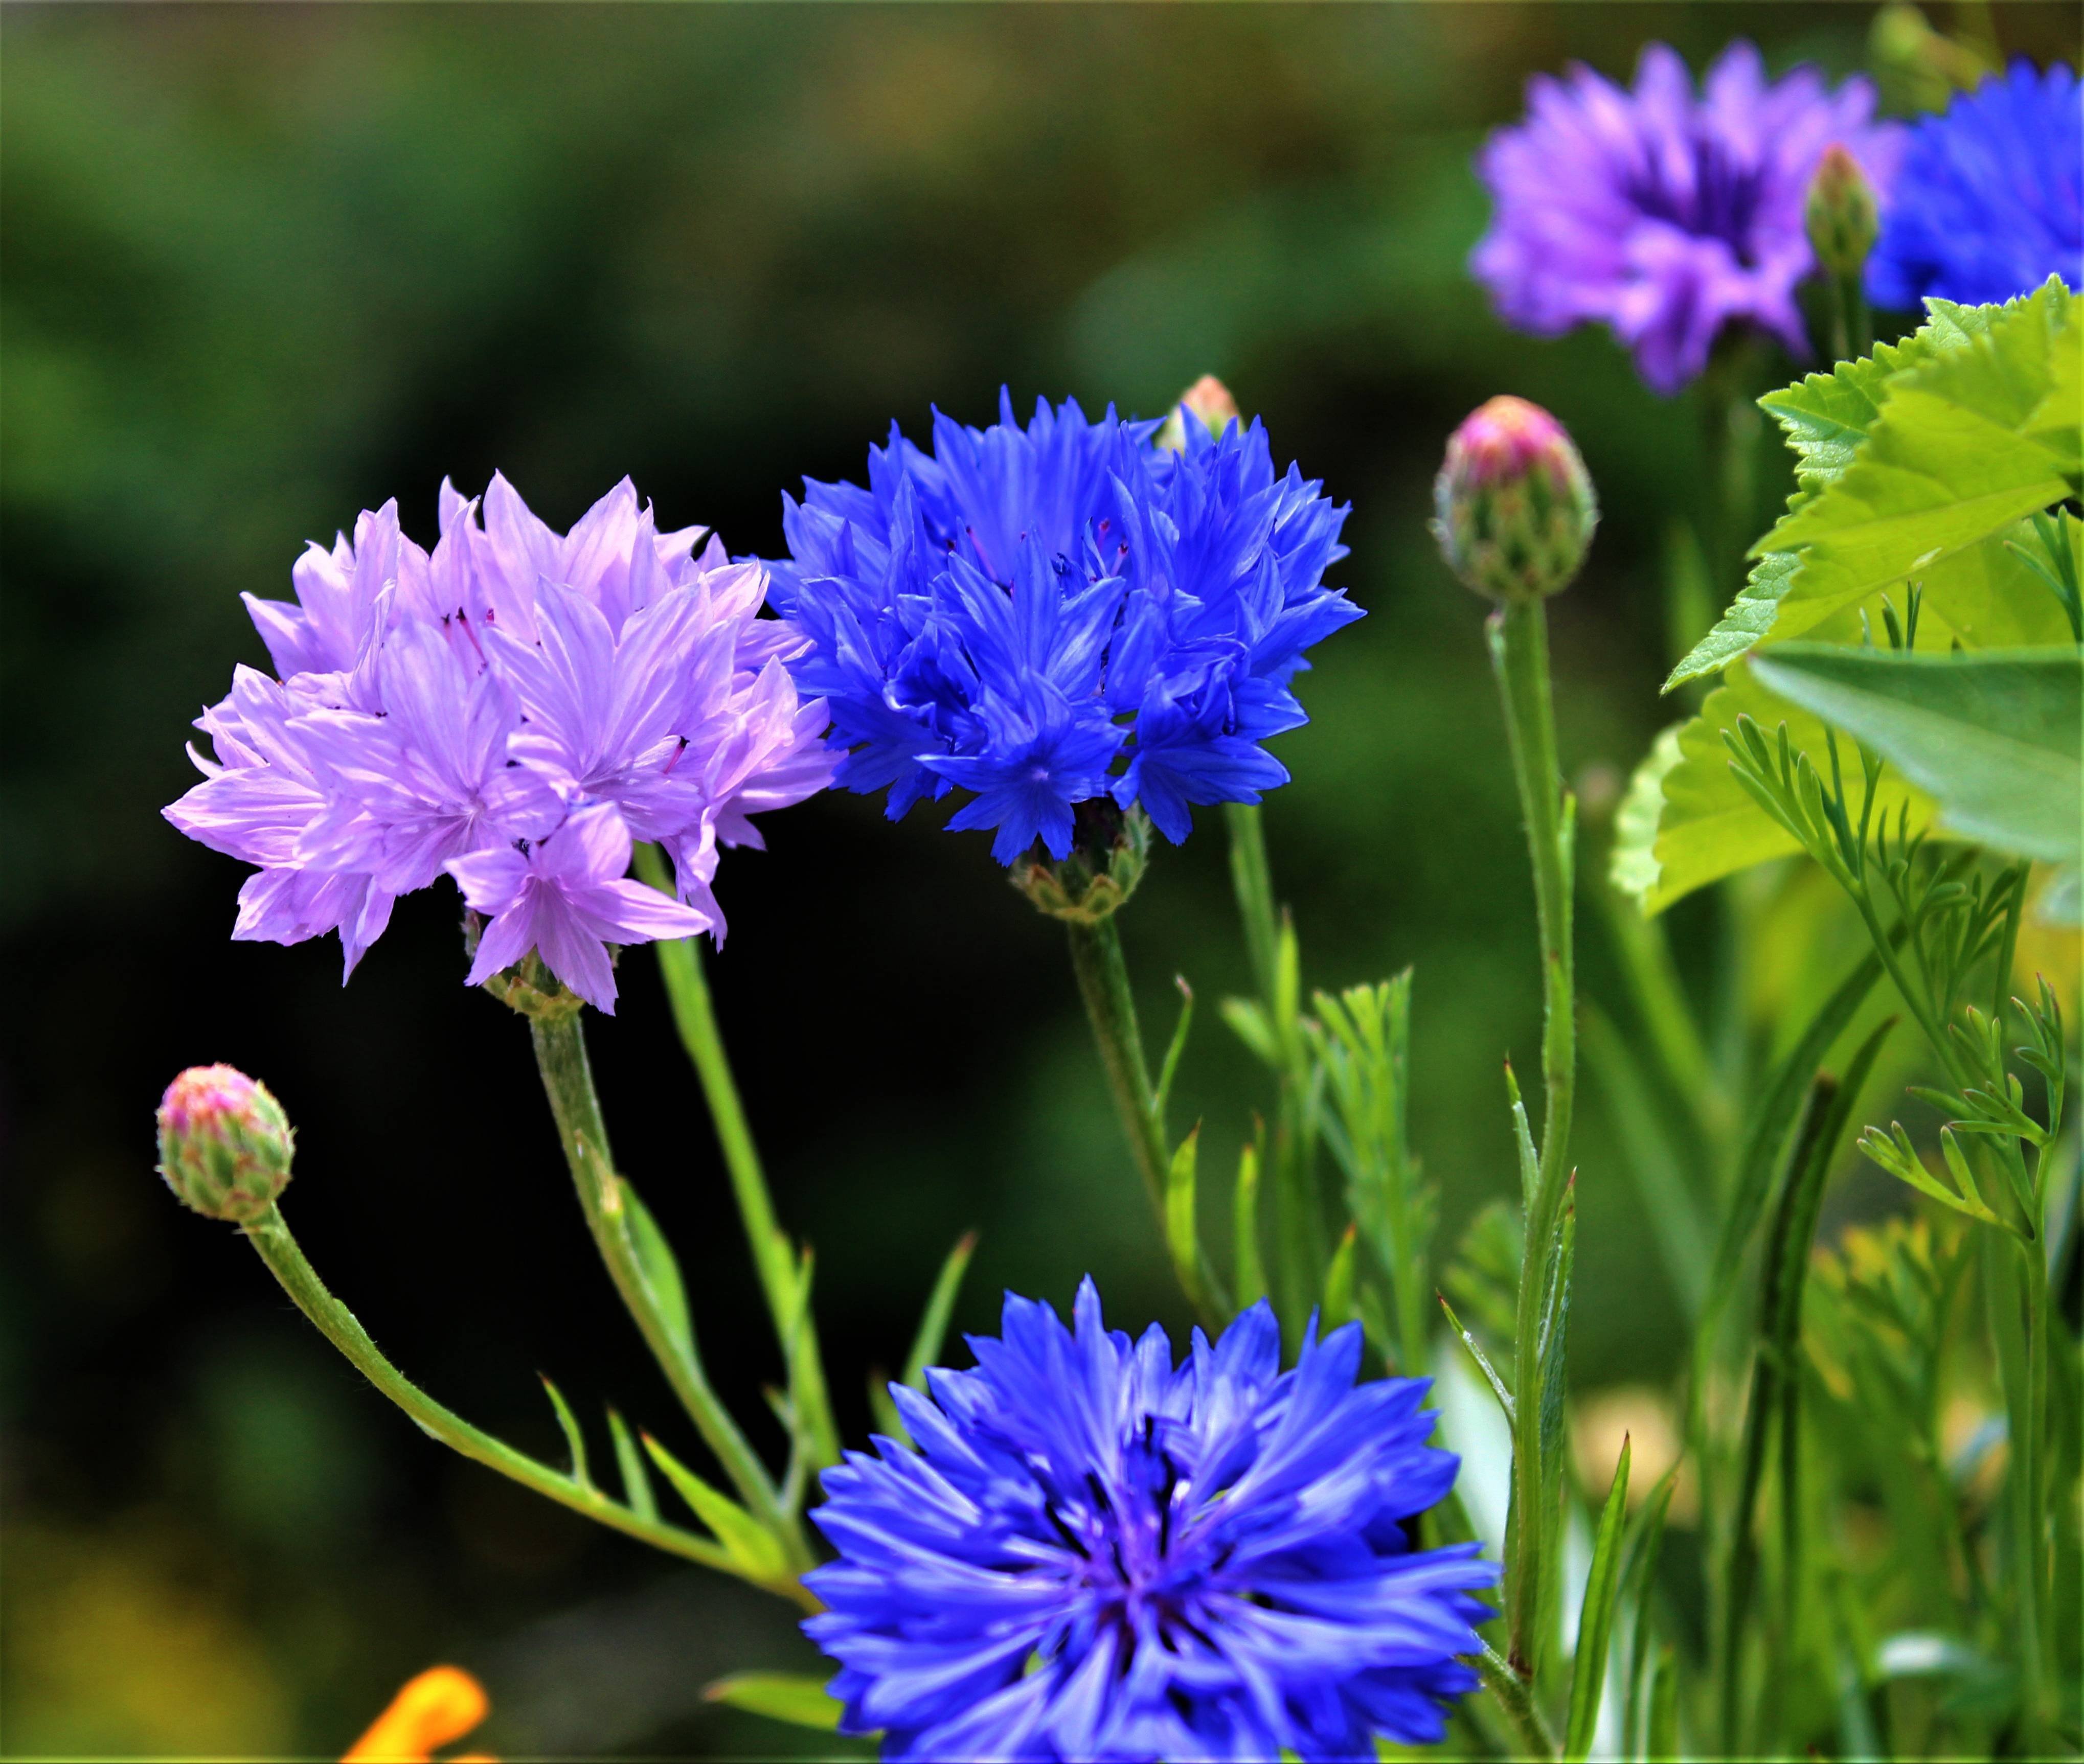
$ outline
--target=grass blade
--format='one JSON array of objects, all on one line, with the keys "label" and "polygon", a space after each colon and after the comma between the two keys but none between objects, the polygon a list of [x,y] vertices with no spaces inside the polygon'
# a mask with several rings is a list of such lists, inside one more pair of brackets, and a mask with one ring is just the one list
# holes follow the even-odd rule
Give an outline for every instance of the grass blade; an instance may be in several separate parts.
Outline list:
[{"label": "grass blade", "polygon": [[1599,1525],[1591,1569],[1582,1602],[1567,1720],[1564,1758],[1570,1762],[1588,1758],[1603,1697],[1615,1610],[1620,1588],[1624,1525],[1632,1445],[1626,1435]]}]

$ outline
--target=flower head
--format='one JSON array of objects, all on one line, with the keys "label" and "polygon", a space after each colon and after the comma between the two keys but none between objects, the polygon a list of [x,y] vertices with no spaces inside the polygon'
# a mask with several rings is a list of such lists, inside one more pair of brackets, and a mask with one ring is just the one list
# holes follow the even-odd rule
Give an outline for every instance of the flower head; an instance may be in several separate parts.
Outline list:
[{"label": "flower head", "polygon": [[[329,552],[314,545],[293,571],[297,603],[247,602],[281,677],[239,668],[229,696],[198,720],[215,756],[196,761],[206,776],[165,813],[184,833],[260,868],[242,890],[235,937],[292,942],[337,929],[349,971],[386,924],[393,899],[453,873],[493,922],[481,941],[473,981],[537,951],[561,980],[605,1010],[616,996],[606,945],[724,929],[712,891],[718,844],[759,844],[749,814],[801,801],[829,780],[823,706],[800,700],[785,664],[800,640],[778,621],[756,618],[767,586],[760,565],[731,562],[714,538],[698,552],[699,529],[662,534],[626,480],[563,535],[541,522],[497,475],[481,508],[443,485],[440,540],[430,553],[400,533],[395,504],[363,516]],[[622,881],[633,837],[660,841],[676,864],[678,903]]]},{"label": "flower head", "polygon": [[1584,321],[1605,323],[1633,351],[1641,374],[1660,392],[1671,393],[1701,372],[1725,326],[1748,323],[1803,353],[1807,342],[1794,290],[1814,264],[1805,230],[1805,195],[1820,155],[1835,142],[1849,150],[1876,188],[1886,192],[1903,144],[1900,125],[1873,122],[1874,89],[1857,78],[1833,90],[1806,66],[1769,83],[1756,48],[1735,42],[1709,69],[1697,98],[1684,61],[1666,44],[1645,48],[1631,92],[1583,66],[1530,82],[1527,120],[1492,136],[1477,163],[1497,205],[1492,225],[1472,255],[1472,268],[1508,323],[1539,335],[1557,335]]},{"label": "flower head", "polygon": [[1262,427],[1222,421],[1212,434],[1198,405],[1184,408],[1177,451],[1153,444],[1157,426],[1042,403],[1023,428],[1002,392],[999,422],[981,431],[936,413],[930,455],[892,429],[887,445],[870,450],[867,484],[807,483],[803,505],[784,499],[790,561],[772,564],[772,600],[808,642],[790,664],[799,688],[830,703],[835,746],[846,751],[835,780],[862,794],[887,790],[891,817],[958,787],[976,793],[949,825],[995,829],[994,856],[1007,865],[1039,842],[1057,860],[1070,855],[1075,805],[1105,797],[1125,810],[1139,802],[1171,840],[1186,838],[1191,804],[1256,801],[1288,775],[1259,743],[1307,720],[1289,687],[1307,648],[1361,612],[1324,583],[1345,515],[1294,467],[1276,473]]},{"label": "flower head", "polygon": [[159,1171],[176,1195],[189,1208],[211,1218],[248,1224],[265,1214],[290,1178],[294,1134],[282,1107],[266,1087],[228,1064],[185,1069],[167,1087],[157,1114]]},{"label": "flower head", "polygon": [[1476,1683],[1455,1656],[1477,1649],[1472,1625],[1489,1614],[1472,1594],[1497,1578],[1472,1546],[1416,1552],[1403,1526],[1451,1487],[1459,1461],[1432,1446],[1422,1379],[1355,1384],[1362,1343],[1353,1325],[1306,1341],[1296,1367],[1280,1372],[1278,1327],[1264,1302],[1241,1314],[1213,1346],[1197,1331],[1181,1365],[1156,1325],[1136,1342],[1106,1327],[1090,1280],[1078,1292],[1074,1332],[1046,1305],[1007,1296],[1001,1338],[970,1338],[976,1370],[930,1373],[932,1401],[900,1385],[892,1390],[918,1452],[888,1440],[825,1474],[826,1502],[813,1516],[841,1558],[806,1578],[828,1609],[804,1627],[842,1667],[832,1685],[849,1732],[885,1731],[885,1758],[1113,1760],[1375,1758],[1375,1737],[1420,1744],[1442,1736],[1442,1703]]},{"label": "flower head", "polygon": [[1452,435],[1436,484],[1434,530],[1450,565],[1468,586],[1499,601],[1538,598],[1559,592],[1576,576],[1599,518],[1591,480],[1565,428],[1548,411],[1521,398],[1493,397],[1468,417]]},{"label": "flower head", "polygon": [[2073,290],[2084,286],[2084,91],[2071,68],[2057,63],[2040,74],[2020,59],[2001,78],[1993,75],[1972,92],[1958,95],[1943,114],[1922,118],[1913,128],[1896,192],[1866,273],[1869,297],[1880,307],[1910,310],[1928,294],[1969,305],[1999,302],[2031,291],[2053,273]]}]

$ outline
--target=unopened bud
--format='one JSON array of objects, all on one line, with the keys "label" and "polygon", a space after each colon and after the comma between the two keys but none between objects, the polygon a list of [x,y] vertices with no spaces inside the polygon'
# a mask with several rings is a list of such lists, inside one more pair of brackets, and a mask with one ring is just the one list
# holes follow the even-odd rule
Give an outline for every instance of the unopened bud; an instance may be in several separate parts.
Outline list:
[{"label": "unopened bud", "polygon": [[1856,159],[1843,145],[1833,143],[1823,154],[1808,188],[1805,217],[1807,235],[1821,269],[1835,276],[1850,278],[1859,276],[1878,237],[1879,223],[1875,192]]},{"label": "unopened bud", "polygon": [[1234,396],[1224,383],[1213,375],[1205,374],[1179,397],[1158,434],[1156,443],[1160,449],[1184,452],[1187,442],[1183,412],[1191,412],[1213,436],[1218,436],[1230,425],[1242,423],[1241,412]]},{"label": "unopened bud", "polygon": [[294,1134],[283,1110],[265,1087],[231,1066],[218,1064],[186,1069],[168,1086],[158,1111],[159,1170],[179,1200],[209,1217],[239,1224],[248,1224],[265,1214],[290,1178]]},{"label": "unopened bud", "polygon": [[1598,520],[1597,499],[1582,459],[1564,427],[1544,408],[1514,396],[1493,397],[1468,417],[1451,437],[1436,484],[1434,531],[1449,565],[1467,586],[1497,600],[1524,600],[1553,594],[1569,585],[1582,565]]}]

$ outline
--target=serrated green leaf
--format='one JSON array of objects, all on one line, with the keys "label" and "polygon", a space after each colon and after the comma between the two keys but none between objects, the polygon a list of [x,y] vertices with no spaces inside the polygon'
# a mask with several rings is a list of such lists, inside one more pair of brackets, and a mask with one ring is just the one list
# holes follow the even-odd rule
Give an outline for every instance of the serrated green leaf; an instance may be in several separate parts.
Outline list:
[{"label": "serrated green leaf", "polygon": [[684,1466],[647,1433],[641,1438],[644,1448],[659,1468],[748,1579],[769,1583],[786,1578],[786,1564],[777,1540],[744,1508]]},{"label": "serrated green leaf", "polygon": [[642,1518],[652,1521],[657,1518],[656,1502],[642,1459],[633,1439],[618,1411],[611,1406],[607,1411],[612,1443],[626,1504]]},{"label": "serrated green leaf", "polygon": [[1870,596],[1928,573],[1942,561],[2073,493],[2078,473],[2078,327],[2075,298],[2053,281],[2031,296],[1998,308],[1934,307],[1931,320],[1906,345],[1807,379],[1762,400],[1798,454],[1801,489],[1782,520],[1753,548],[1760,561],[1735,603],[1667,679],[1666,690],[1726,666],[1759,641],[1798,637]]},{"label": "serrated green leaf", "polygon": [[1946,656],[1891,654],[1815,644],[1787,644],[1753,658],[1751,671],[1768,687],[1871,747],[1938,802],[1945,829],[2007,852],[2053,862],[2075,861],[2080,848],[2080,807],[2084,794],[2084,662],[2074,650],[2001,650]]},{"label": "serrated green leaf", "polygon": [[1616,812],[1608,878],[1618,890],[1637,900],[1654,887],[1659,869],[1654,853],[1658,822],[1663,805],[1663,780],[1683,757],[1679,738],[1685,724],[1677,722],[1659,733],[1647,755],[1637,766]]},{"label": "serrated green leaf", "polygon": [[1577,1651],[1573,1669],[1564,1757],[1572,1762],[1588,1758],[1603,1693],[1616,1605],[1619,1591],[1631,1445],[1625,1436],[1598,1528],[1592,1560],[1582,1605]]},{"label": "serrated green leaf", "polygon": [[837,1731],[844,1707],[828,1693],[825,1679],[808,1675],[749,1672],[731,1674],[705,1687],[704,1698],[794,1725],[824,1732]]}]

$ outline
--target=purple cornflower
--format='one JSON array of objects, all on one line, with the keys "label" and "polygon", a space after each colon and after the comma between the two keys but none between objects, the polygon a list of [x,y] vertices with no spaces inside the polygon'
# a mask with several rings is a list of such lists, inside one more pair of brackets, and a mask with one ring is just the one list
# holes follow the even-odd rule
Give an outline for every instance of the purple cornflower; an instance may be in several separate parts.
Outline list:
[{"label": "purple cornflower", "polygon": [[1561,80],[1539,75],[1529,82],[1527,118],[1491,136],[1477,167],[1496,203],[1491,226],[1472,252],[1470,266],[1508,324],[1541,336],[1557,335],[1584,321],[1603,322],[1633,350],[1639,371],[1658,392],[1673,393],[1701,371],[1725,327],[1745,323],[1777,336],[1797,356],[1808,346],[1794,291],[1814,264],[1803,218],[1807,184],[1825,148],[1837,142],[1850,150],[1885,203],[1904,142],[1901,125],[1873,122],[1874,88],[1857,77],[1832,91],[1807,66],[1768,83],[1755,46],[1733,42],[1709,70],[1697,99],[1682,58],[1662,43],[1643,49],[1632,92],[1578,64]]},{"label": "purple cornflower", "polygon": [[1478,1650],[1473,1625],[1490,1614],[1472,1595],[1497,1579],[1473,1545],[1415,1551],[1404,1525],[1448,1493],[1459,1461],[1430,1445],[1426,1380],[1356,1382],[1362,1345],[1357,1325],[1306,1339],[1296,1367],[1280,1372],[1278,1326],[1263,1301],[1238,1317],[1213,1347],[1197,1329],[1183,1364],[1154,1324],[1137,1342],[1107,1330],[1090,1280],[1078,1292],[1074,1334],[1045,1304],[1006,1296],[1001,1338],[969,1337],[976,1370],[930,1372],[932,1400],[900,1385],[892,1390],[917,1452],[888,1439],[824,1474],[827,1500],[812,1516],[841,1558],[806,1577],[828,1610],[804,1627],[841,1668],[832,1684],[846,1732],[883,1732],[885,1758],[1087,1760],[1374,1759],[1377,1737],[1417,1745],[1442,1737],[1445,1703],[1477,1682],[1457,1657]]},{"label": "purple cornflower", "polygon": [[1192,804],[1254,802],[1289,776],[1260,743],[1307,720],[1289,686],[1310,646],[1362,614],[1324,581],[1345,514],[1294,467],[1277,474],[1260,424],[1210,432],[1196,414],[1183,417],[1180,450],[1153,444],[1158,424],[1086,418],[1077,404],[1040,402],[1024,427],[1002,391],[999,422],[980,431],[935,412],[930,455],[892,429],[887,446],[870,448],[867,486],[807,482],[803,505],[784,499],[790,561],[771,564],[773,603],[809,641],[790,664],[799,687],[831,704],[834,746],[846,751],[835,781],[862,794],[887,790],[890,817],[958,787],[975,793],[948,826],[994,829],[993,857],[1008,865],[1038,843],[1058,860],[1070,852],[1075,805],[1105,797],[1125,811],[1138,802],[1170,840],[1188,836]]},{"label": "purple cornflower", "polygon": [[[607,945],[725,929],[711,891],[718,844],[760,844],[749,814],[803,800],[830,780],[824,707],[800,700],[785,665],[802,640],[779,621],[756,618],[766,588],[760,565],[731,563],[714,539],[697,554],[698,529],[662,535],[626,480],[563,535],[538,520],[502,477],[494,476],[482,510],[443,485],[440,539],[430,554],[400,534],[394,503],[359,518],[354,540],[310,549],[293,571],[296,603],[246,600],[281,678],[238,668],[231,695],[199,719],[216,757],[195,756],[206,777],[165,812],[188,835],[260,867],[242,890],[235,938],[293,942],[337,929],[349,973],[385,925],[394,898],[454,874],[473,907],[492,916],[470,977],[474,984],[536,950],[566,985],[606,1011],[616,996]],[[674,861],[680,901],[624,880],[633,837],[658,840]]]},{"label": "purple cornflower", "polygon": [[1912,310],[1928,294],[1970,305],[2000,302],[2031,291],[2053,274],[2074,290],[2084,286],[2084,91],[2071,69],[2058,62],[2041,74],[2021,59],[2001,78],[1993,75],[1973,92],[1957,95],[1944,114],[1921,118],[1915,126],[1866,278],[1870,297],[1879,307]]}]

